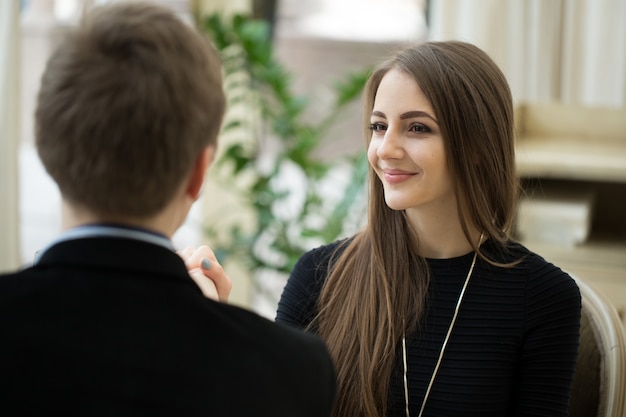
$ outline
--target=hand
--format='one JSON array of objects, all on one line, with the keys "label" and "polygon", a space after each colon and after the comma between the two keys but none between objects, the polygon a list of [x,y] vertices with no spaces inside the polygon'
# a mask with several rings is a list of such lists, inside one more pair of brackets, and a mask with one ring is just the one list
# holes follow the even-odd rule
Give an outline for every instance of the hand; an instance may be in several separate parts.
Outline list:
[{"label": "hand", "polygon": [[227,302],[232,287],[232,283],[217,260],[212,250],[207,246],[204,245],[197,248],[189,247],[177,252],[185,262],[190,276],[199,287],[204,295],[208,298],[223,302]]}]

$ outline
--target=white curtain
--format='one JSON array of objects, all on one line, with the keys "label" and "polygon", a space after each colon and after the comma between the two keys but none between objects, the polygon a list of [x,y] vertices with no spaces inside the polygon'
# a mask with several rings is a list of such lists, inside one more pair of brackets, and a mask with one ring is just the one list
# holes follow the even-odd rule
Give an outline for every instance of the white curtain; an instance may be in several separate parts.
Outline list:
[{"label": "white curtain", "polygon": [[626,1],[622,0],[431,0],[431,24],[429,38],[434,40],[459,39],[474,43],[489,53],[506,74],[517,101],[558,101],[569,104],[612,107],[626,107]]},{"label": "white curtain", "polygon": [[0,271],[6,271],[16,269],[19,265],[18,212],[18,206],[17,153],[19,140],[18,127],[18,66],[19,56],[18,52],[19,40],[18,32],[19,0],[5,0],[0,2],[0,197]]},{"label": "white curtain", "polygon": [[562,95],[563,101],[601,106],[626,107],[626,1],[622,0],[565,0],[563,29],[564,33]]}]

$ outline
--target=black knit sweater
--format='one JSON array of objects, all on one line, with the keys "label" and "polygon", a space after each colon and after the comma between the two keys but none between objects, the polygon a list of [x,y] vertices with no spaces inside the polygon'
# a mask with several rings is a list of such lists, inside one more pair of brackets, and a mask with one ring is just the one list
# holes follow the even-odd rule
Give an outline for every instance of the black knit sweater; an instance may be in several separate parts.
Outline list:
[{"label": "black knit sweater", "polygon": [[[510,244],[506,251],[488,240],[482,247],[490,257],[506,262],[523,258],[522,262],[511,268],[495,267],[478,259],[438,373],[425,408],[424,416],[481,416],[567,416],[570,392],[577,355],[581,302],[579,291],[575,283],[567,274],[519,244]],[[410,411],[412,416],[417,416],[453,314],[457,300],[473,258],[473,253],[450,259],[427,259],[431,274],[427,313],[420,332],[407,337],[408,380]],[[280,299],[276,321],[302,328],[308,324],[316,312],[316,302],[326,277],[330,257],[338,242],[311,251],[302,256],[292,273]],[[404,417],[404,393],[401,362],[399,357],[391,379],[388,409],[390,417]]]}]

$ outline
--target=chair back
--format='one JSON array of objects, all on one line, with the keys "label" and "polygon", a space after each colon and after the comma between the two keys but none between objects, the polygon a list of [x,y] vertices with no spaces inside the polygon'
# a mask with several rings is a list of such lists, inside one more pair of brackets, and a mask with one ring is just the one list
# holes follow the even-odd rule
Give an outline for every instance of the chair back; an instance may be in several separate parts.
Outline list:
[{"label": "chair back", "polygon": [[573,385],[570,406],[570,417],[626,417],[625,403],[626,399],[626,342],[623,325],[615,308],[605,296],[598,292],[578,277],[573,277],[578,285],[581,293],[582,303],[582,309],[580,335],[580,345]]}]

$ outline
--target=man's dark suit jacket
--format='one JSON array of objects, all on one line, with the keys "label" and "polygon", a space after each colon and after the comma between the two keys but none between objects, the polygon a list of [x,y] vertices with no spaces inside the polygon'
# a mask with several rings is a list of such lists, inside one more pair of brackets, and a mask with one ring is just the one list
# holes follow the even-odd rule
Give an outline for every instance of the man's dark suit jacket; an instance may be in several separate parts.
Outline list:
[{"label": "man's dark suit jacket", "polygon": [[189,277],[183,261],[173,252],[163,247],[131,239],[97,237],[60,242],[48,249],[36,265],[14,274],[0,275],[0,415],[169,416],[316,417],[329,415],[335,393],[335,377],[330,358],[322,341],[313,335],[293,331],[240,308],[208,300]]}]

